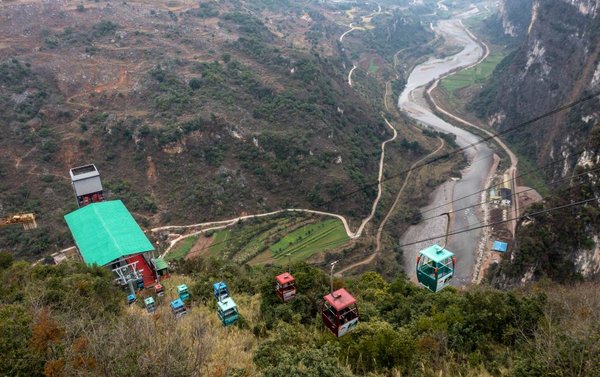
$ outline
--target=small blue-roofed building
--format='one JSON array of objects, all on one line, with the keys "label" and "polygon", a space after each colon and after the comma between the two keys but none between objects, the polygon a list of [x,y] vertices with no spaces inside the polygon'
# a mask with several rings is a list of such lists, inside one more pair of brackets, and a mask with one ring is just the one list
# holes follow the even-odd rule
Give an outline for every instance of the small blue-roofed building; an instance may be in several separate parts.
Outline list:
[{"label": "small blue-roofed building", "polygon": [[186,314],[187,310],[184,303],[181,299],[177,299],[172,301],[170,305],[172,311],[176,318],[180,317]]},{"label": "small blue-roofed building", "polygon": [[217,302],[217,313],[224,326],[228,326],[236,322],[239,318],[239,314],[237,309],[237,305],[231,297],[226,298]]},{"label": "small blue-roofed building", "polygon": [[229,297],[228,287],[224,281],[220,281],[213,284],[213,290],[214,296],[217,301],[220,301],[228,297]]},{"label": "small blue-roofed building", "polygon": [[449,285],[450,281],[454,275],[456,260],[453,253],[436,244],[420,251],[417,259],[416,272],[419,283],[433,292],[437,292]]},{"label": "small blue-roofed building", "polygon": [[507,250],[508,245],[506,242],[498,241],[494,241],[492,246],[492,250],[498,252],[505,253]]}]

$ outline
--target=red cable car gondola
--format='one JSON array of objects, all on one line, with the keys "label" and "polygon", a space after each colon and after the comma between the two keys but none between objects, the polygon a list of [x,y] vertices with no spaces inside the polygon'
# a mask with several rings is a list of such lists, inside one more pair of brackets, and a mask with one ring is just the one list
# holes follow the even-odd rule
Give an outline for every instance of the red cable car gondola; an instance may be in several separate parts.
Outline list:
[{"label": "red cable car gondola", "polygon": [[336,337],[340,337],[352,330],[357,326],[359,318],[358,308],[354,297],[343,288],[333,291],[333,270],[337,261],[331,263],[330,279],[331,285],[331,293],[325,296],[322,311],[322,320],[325,325]]},{"label": "red cable car gondola", "polygon": [[275,290],[277,295],[283,302],[287,302],[295,298],[296,294],[296,290],[295,279],[291,274],[291,254],[288,253],[288,272],[280,274],[276,276],[276,281]]},{"label": "red cable car gondola", "polygon": [[357,326],[359,318],[358,309],[354,297],[343,288],[342,288],[323,297],[325,301],[322,310],[322,319],[327,328],[337,337],[340,337],[352,330]]},{"label": "red cable car gondola", "polygon": [[287,302],[295,298],[296,294],[296,290],[295,279],[290,273],[287,272],[276,276],[276,286],[275,288],[277,296],[284,302]]}]

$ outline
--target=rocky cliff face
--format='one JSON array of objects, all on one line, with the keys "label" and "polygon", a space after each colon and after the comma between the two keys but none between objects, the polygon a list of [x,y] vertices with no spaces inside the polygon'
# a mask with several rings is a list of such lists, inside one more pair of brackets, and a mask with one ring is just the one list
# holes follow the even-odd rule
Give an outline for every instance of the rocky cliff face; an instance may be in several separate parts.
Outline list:
[{"label": "rocky cliff face", "polygon": [[504,33],[505,34],[512,37],[520,37],[525,35],[531,19],[532,0],[500,0],[498,4],[500,19]]},{"label": "rocky cliff face", "polygon": [[600,197],[600,146],[600,126],[596,126],[592,132],[589,140],[584,147],[585,152],[581,154],[574,169],[575,173],[564,188],[547,198],[542,202],[529,209],[529,213],[534,213],[579,202],[588,201],[583,204],[527,217],[518,223],[517,237],[511,249],[492,276],[494,284],[504,287],[521,284],[544,277],[564,283],[585,279],[592,279],[600,277],[600,201],[591,199]]},{"label": "rocky cliff face", "polygon": [[[524,41],[520,47],[500,64],[492,79],[472,105],[479,115],[485,117],[490,125],[499,131],[504,131],[520,123],[600,91],[600,66],[599,62],[600,44],[600,0],[533,0],[531,16]],[[507,135],[507,138],[520,153],[541,164],[561,160],[580,151],[582,145],[587,140],[592,128],[600,118],[600,100],[594,98],[570,109],[544,119]],[[577,159],[573,158],[557,164],[548,173],[548,177],[566,176],[575,166]],[[507,11],[510,1],[506,0],[500,3],[507,20],[507,32],[515,32],[520,29],[511,22],[511,14]]]},{"label": "rocky cliff face", "polygon": [[[600,138],[597,126],[600,120],[600,87],[600,0],[534,0],[531,5],[530,20],[524,30],[523,43],[501,63],[479,98],[472,105],[497,131],[506,131],[524,122],[571,103],[582,102],[574,106],[509,133],[505,136],[518,152],[541,166],[549,166],[543,172],[548,181],[579,174],[583,171],[600,167]],[[567,281],[598,276],[600,269],[600,221],[597,201],[583,207],[553,212],[521,222],[513,251],[507,255],[493,279],[497,285],[516,284],[546,276],[559,281]],[[532,211],[559,206],[600,195],[598,184],[600,178],[596,172],[590,172],[586,177],[571,181],[569,186],[546,200]],[[508,10],[516,1],[505,0],[499,3],[506,33],[518,35],[518,27]]]}]

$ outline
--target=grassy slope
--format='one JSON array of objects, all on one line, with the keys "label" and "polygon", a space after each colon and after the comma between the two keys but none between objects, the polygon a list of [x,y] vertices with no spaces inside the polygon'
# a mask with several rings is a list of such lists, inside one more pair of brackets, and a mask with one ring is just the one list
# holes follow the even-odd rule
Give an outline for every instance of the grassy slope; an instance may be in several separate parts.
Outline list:
[{"label": "grassy slope", "polygon": [[[161,375],[264,376],[292,375],[300,369],[308,376],[333,377],[374,376],[493,376],[595,375],[600,351],[598,342],[600,298],[597,284],[588,283],[570,287],[542,284],[516,290],[502,291],[484,287],[470,287],[462,292],[450,287],[439,293],[430,293],[399,276],[391,283],[372,271],[350,280],[334,279],[334,287],[345,287],[357,300],[361,316],[359,325],[353,332],[339,339],[332,336],[318,318],[323,296],[329,289],[329,279],[324,272],[300,263],[292,266],[299,288],[296,300],[282,304],[273,292],[273,278],[281,269],[277,267],[245,267],[200,259],[180,266],[185,273],[174,273],[164,281],[166,296],[157,299],[157,315],[149,316],[141,305],[141,300],[154,292],[150,290],[138,292],[138,303],[128,307],[125,303],[127,292],[114,287],[110,271],[70,262],[56,266],[32,266],[26,263],[11,263],[3,254],[0,266],[0,350],[5,357],[0,358],[0,369],[7,375],[96,375],[129,376],[161,371]],[[226,280],[242,316],[236,325],[224,329],[216,316],[211,284],[220,277]],[[168,303],[176,297],[175,286],[186,283],[192,293],[187,316],[177,320],[171,315]]]},{"label": "grassy slope", "polygon": [[198,240],[198,236],[192,236],[181,241],[181,243],[168,254],[164,257],[168,261],[179,259],[184,259],[186,255],[190,252],[194,244]]}]

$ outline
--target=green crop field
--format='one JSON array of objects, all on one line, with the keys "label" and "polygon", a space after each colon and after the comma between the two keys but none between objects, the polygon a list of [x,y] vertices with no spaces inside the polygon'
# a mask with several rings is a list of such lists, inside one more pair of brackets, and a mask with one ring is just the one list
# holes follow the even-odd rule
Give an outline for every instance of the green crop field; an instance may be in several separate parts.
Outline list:
[{"label": "green crop field", "polygon": [[505,53],[491,53],[482,63],[474,67],[460,71],[442,80],[441,85],[442,89],[446,91],[449,94],[453,94],[455,91],[472,85],[484,83],[490,76],[496,67],[504,57]]},{"label": "green crop field", "polygon": [[[296,215],[271,219],[257,219],[248,221],[227,229],[216,231],[212,236],[212,241],[206,252],[201,254],[205,257],[215,257],[234,261],[242,264],[248,262],[252,264],[275,263],[287,263],[286,254],[291,254],[292,261],[302,261],[317,253],[334,249],[347,243],[349,239],[341,221],[334,219],[318,221],[315,217]],[[191,250],[198,237],[192,237],[181,242],[168,256],[169,260],[184,258]]]},{"label": "green crop field", "polygon": [[350,241],[340,220],[332,219],[304,226],[290,233],[270,247],[273,258],[276,260],[283,258],[289,253],[293,261],[297,261],[304,260],[316,253],[333,249]]},{"label": "green crop field", "polygon": [[371,61],[369,63],[368,72],[371,73],[376,73],[379,69],[380,68],[372,58]]},{"label": "green crop field", "polygon": [[187,238],[180,242],[179,245],[170,252],[165,256],[165,260],[170,261],[174,260],[183,259],[190,251],[195,243],[198,239],[198,236],[194,236]]}]

